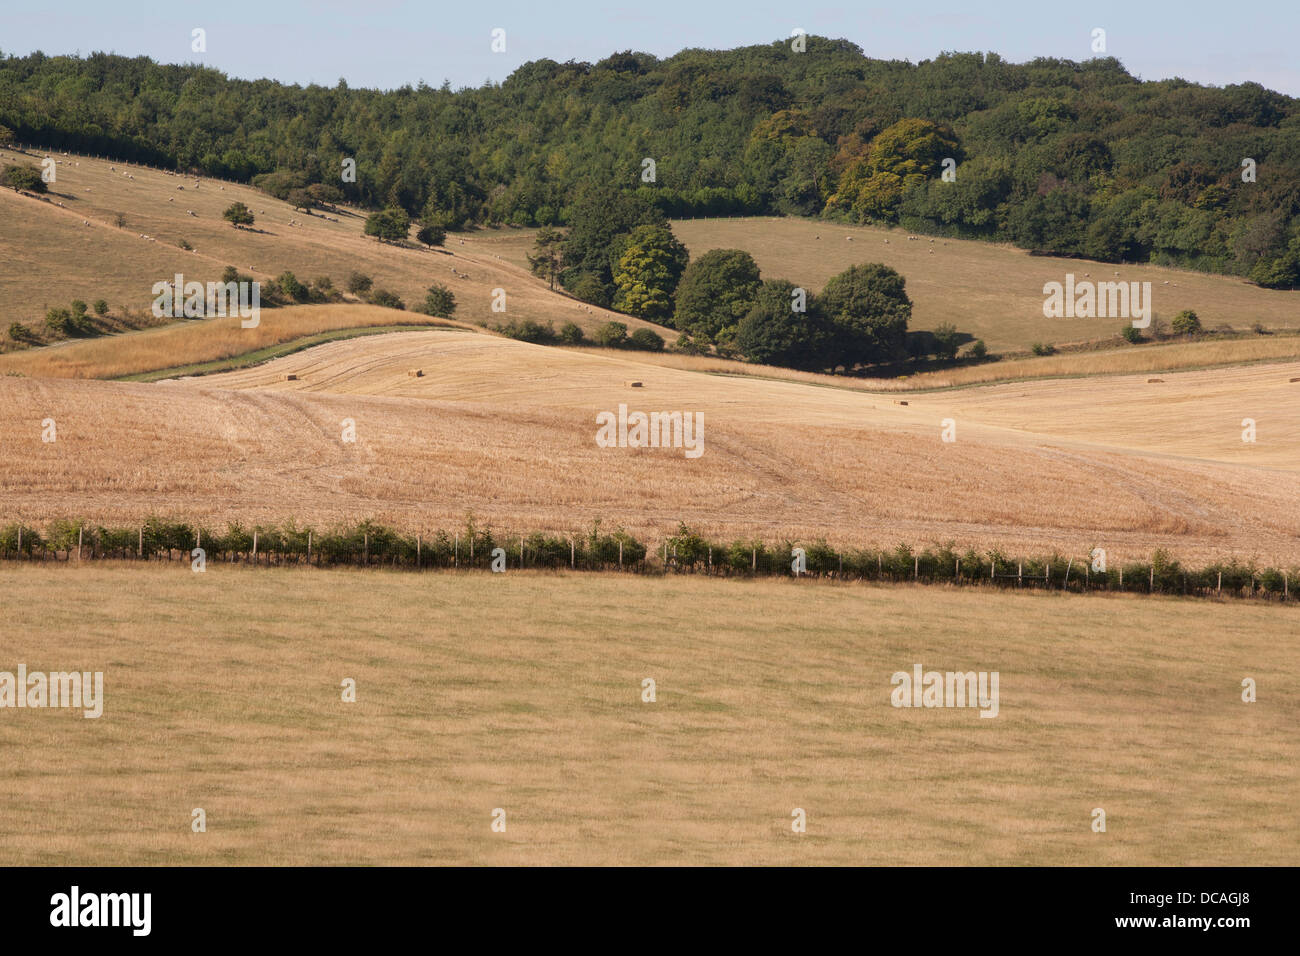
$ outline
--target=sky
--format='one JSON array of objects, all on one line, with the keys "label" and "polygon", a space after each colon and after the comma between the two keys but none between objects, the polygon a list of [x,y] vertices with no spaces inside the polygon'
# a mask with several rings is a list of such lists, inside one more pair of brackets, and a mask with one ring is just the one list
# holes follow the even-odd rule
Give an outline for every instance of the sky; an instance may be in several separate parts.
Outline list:
[{"label": "sky", "polygon": [[[7,54],[86,54],[96,51],[148,56],[163,63],[201,62],[235,77],[332,86],[343,78],[350,86],[388,89],[421,82],[458,88],[502,81],[522,63],[541,58],[595,61],[627,48],[665,57],[689,47],[722,49],[786,39],[794,29],[853,41],[871,58],[924,60],[946,51],[992,51],[1016,63],[1041,55],[1079,60],[1093,56],[1093,29],[1105,30],[1106,51],[1142,80],[1175,77],[1221,86],[1249,80],[1300,97],[1300,58],[1293,49],[1300,32],[1300,1],[1284,0],[1239,3],[1153,0],[1056,4],[1049,0],[920,0],[891,4],[698,0],[567,0],[423,2],[408,0],[208,0],[57,0],[46,5],[0,0],[0,50]],[[505,30],[505,52],[492,52],[493,30]],[[193,29],[206,31],[206,51],[193,51]]]}]

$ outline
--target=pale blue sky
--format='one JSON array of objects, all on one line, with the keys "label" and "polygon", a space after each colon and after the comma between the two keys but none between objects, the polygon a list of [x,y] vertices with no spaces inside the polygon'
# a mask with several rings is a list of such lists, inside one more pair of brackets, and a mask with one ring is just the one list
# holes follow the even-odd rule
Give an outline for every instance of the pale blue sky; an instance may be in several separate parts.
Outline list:
[{"label": "pale blue sky", "polygon": [[[1252,81],[1300,97],[1300,60],[1293,48],[1300,31],[1300,4],[1295,0],[1231,3],[1215,0],[1058,3],[1021,0],[914,0],[895,4],[682,0],[562,0],[422,2],[405,0],[230,0],[185,3],[177,0],[58,0],[46,5],[7,0],[0,26],[0,51],[23,54],[39,49],[49,54],[103,51],[146,56],[168,63],[199,61],[242,78],[271,77],[285,82],[335,84],[341,76],[352,86],[390,88],[422,80],[436,87],[446,78],[456,88],[501,80],[524,61],[541,58],[593,61],[627,48],[665,56],[687,47],[728,48],[787,37],[793,28],[854,41],[870,56],[918,61],[945,51],[994,51],[1017,63],[1037,55],[1082,59],[1092,56],[1090,32],[1097,26],[1107,30],[1107,51],[1144,80],[1174,76],[1215,85]],[[489,35],[496,26],[506,29],[506,53],[491,53]],[[207,53],[191,52],[191,29],[207,30]]]}]

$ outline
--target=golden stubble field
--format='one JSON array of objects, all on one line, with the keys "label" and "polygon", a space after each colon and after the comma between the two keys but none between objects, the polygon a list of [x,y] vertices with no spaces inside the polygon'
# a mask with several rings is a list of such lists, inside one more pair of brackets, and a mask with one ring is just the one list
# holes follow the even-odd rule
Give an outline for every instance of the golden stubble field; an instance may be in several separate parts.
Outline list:
[{"label": "golden stubble field", "polygon": [[[151,514],[208,522],[297,519],[317,526],[369,516],[413,531],[460,526],[469,512],[500,531],[584,531],[598,517],[655,545],[681,521],[709,535],[809,542],[820,537],[844,546],[944,543],[1024,553],[1083,555],[1096,545],[1127,561],[1164,546],[1186,561],[1232,556],[1285,567],[1300,562],[1300,442],[1300,367],[1269,365],[1165,375],[1158,385],[1139,377],[1000,385],[896,398],[795,382],[719,376],[641,363],[633,356],[558,350],[448,328],[331,342],[248,370],[155,384],[0,377],[0,498],[6,518],[40,522],[71,515],[106,522],[133,522]],[[688,460],[681,449],[599,448],[595,441],[597,411],[636,409],[701,412],[705,423],[703,457]],[[1257,442],[1242,443],[1244,417],[1257,420]],[[44,420],[56,421],[57,442],[42,442]],[[942,442],[943,420],[955,422],[956,442]],[[355,422],[356,443],[343,442],[344,420]]]},{"label": "golden stubble field", "polygon": [[[960,591],[804,582],[529,574],[387,573],[173,566],[7,566],[1,569],[3,669],[104,671],[104,716],[95,721],[65,710],[0,710],[6,772],[0,779],[0,859],[7,864],[829,864],[1294,865],[1300,858],[1296,802],[1299,656],[1280,647],[1296,633],[1295,609],[1253,604]],[[895,709],[890,703],[892,672],[927,669],[999,672],[999,716],[985,720],[973,709]],[[1258,681],[1258,702],[1241,702],[1242,679]],[[207,833],[190,832],[193,808],[206,811]],[[807,811],[807,834],[791,832],[793,809]],[[1107,833],[1091,831],[1093,808],[1106,810]],[[491,832],[493,809],[506,810],[506,833]],[[342,702],[343,679],[356,680],[357,702]],[[656,681],[656,702],[641,702],[643,679]]]}]

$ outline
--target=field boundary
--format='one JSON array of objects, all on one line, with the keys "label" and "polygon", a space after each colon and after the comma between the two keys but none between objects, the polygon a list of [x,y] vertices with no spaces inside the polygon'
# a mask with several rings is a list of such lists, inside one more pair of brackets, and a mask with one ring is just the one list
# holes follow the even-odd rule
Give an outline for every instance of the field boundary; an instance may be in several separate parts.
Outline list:
[{"label": "field boundary", "polygon": [[109,528],[75,520],[52,521],[43,531],[19,522],[0,527],[0,561],[28,562],[139,561],[190,561],[195,570],[206,570],[206,561],[257,566],[354,567],[406,570],[561,570],[655,574],[689,573],[728,578],[781,577],[1023,589],[1080,593],[1111,592],[1188,597],[1231,597],[1290,602],[1289,578],[1300,577],[1300,569],[1264,567],[1234,560],[1189,569],[1161,548],[1147,561],[1107,566],[1104,550],[1095,549],[1085,558],[1055,553],[1048,557],[1007,556],[997,550],[956,552],[951,545],[917,551],[905,542],[892,549],[835,550],[822,539],[803,545],[788,540],[771,546],[757,540],[722,543],[705,540],[684,525],[652,548],[621,529],[602,534],[599,521],[586,533],[497,532],[476,526],[471,516],[463,530],[406,533],[370,520],[321,532],[291,520],[279,526],[230,524],[223,533],[179,522],[150,519],[138,526]]}]

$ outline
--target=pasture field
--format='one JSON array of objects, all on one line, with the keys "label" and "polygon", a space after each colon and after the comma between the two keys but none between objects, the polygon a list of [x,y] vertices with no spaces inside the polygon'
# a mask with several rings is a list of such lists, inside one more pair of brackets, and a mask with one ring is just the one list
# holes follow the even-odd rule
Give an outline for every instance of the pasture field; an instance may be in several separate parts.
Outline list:
[{"label": "pasture field", "polygon": [[[410,531],[460,527],[468,512],[500,531],[583,532],[598,518],[653,545],[685,523],[715,538],[758,537],[768,542],[825,540],[844,547],[943,544],[1027,554],[1083,554],[1100,545],[1115,559],[1145,559],[1158,546],[1189,562],[1232,556],[1285,568],[1300,560],[1300,442],[1300,367],[1272,364],[1162,375],[1160,384],[1141,376],[1032,382],[909,395],[906,406],[889,396],[787,381],[712,375],[643,363],[635,355],[553,349],[451,328],[335,341],[241,371],[153,384],[0,377],[0,426],[7,452],[0,456],[0,491],[8,518],[36,522],[71,516],[118,523],[156,515],[203,522],[296,520],[318,525],[370,517]],[[679,449],[600,448],[595,442],[596,413],[618,408],[701,412],[705,454],[692,460]],[[1257,442],[1243,443],[1241,423],[1247,417],[1257,420]],[[44,420],[57,422],[57,442],[41,441]],[[954,420],[956,442],[942,442],[943,420]],[[355,423],[356,443],[341,440],[345,419]]]},{"label": "pasture field", "polygon": [[[1144,264],[1114,265],[1087,260],[1034,256],[1013,246],[968,240],[923,237],[909,242],[906,230],[840,224],[795,218],[674,219],[671,227],[695,258],[712,248],[742,248],[754,257],[764,278],[783,278],[818,292],[830,277],[856,264],[881,261],[902,273],[914,306],[910,329],[931,330],[946,322],[974,338],[982,338],[992,352],[1026,350],[1035,342],[1061,344],[1117,338],[1122,319],[1050,319],[1043,317],[1043,284],[1049,281],[1063,282],[1066,272],[1093,281],[1151,281],[1155,315],[1167,322],[1182,309],[1194,309],[1207,330],[1224,324],[1243,331],[1258,322],[1271,329],[1300,329],[1300,291],[1265,290],[1237,277],[1198,273]],[[502,258],[524,267],[532,244],[531,232],[503,232],[492,241]]]},{"label": "pasture field", "polygon": [[[1296,804],[1299,656],[1280,645],[1297,631],[1293,607],[798,582],[529,573],[393,573],[211,566],[200,576],[182,565],[0,567],[2,669],[103,671],[104,715],[94,720],[70,710],[11,710],[0,725],[8,765],[0,783],[0,857],[7,865],[254,864],[693,864],[1295,865],[1300,859]],[[890,675],[913,668],[999,672],[999,716],[984,720],[975,709],[892,708]],[[1258,680],[1258,702],[1241,702],[1243,678]],[[1091,832],[1093,808],[1106,810],[1107,833]],[[793,809],[807,811],[807,833],[791,832]],[[192,809],[206,811],[207,833],[191,832]],[[507,832],[491,832],[493,809],[506,810]],[[343,679],[356,680],[356,703],[342,702]],[[655,702],[641,702],[643,679],[655,680]]]}]

